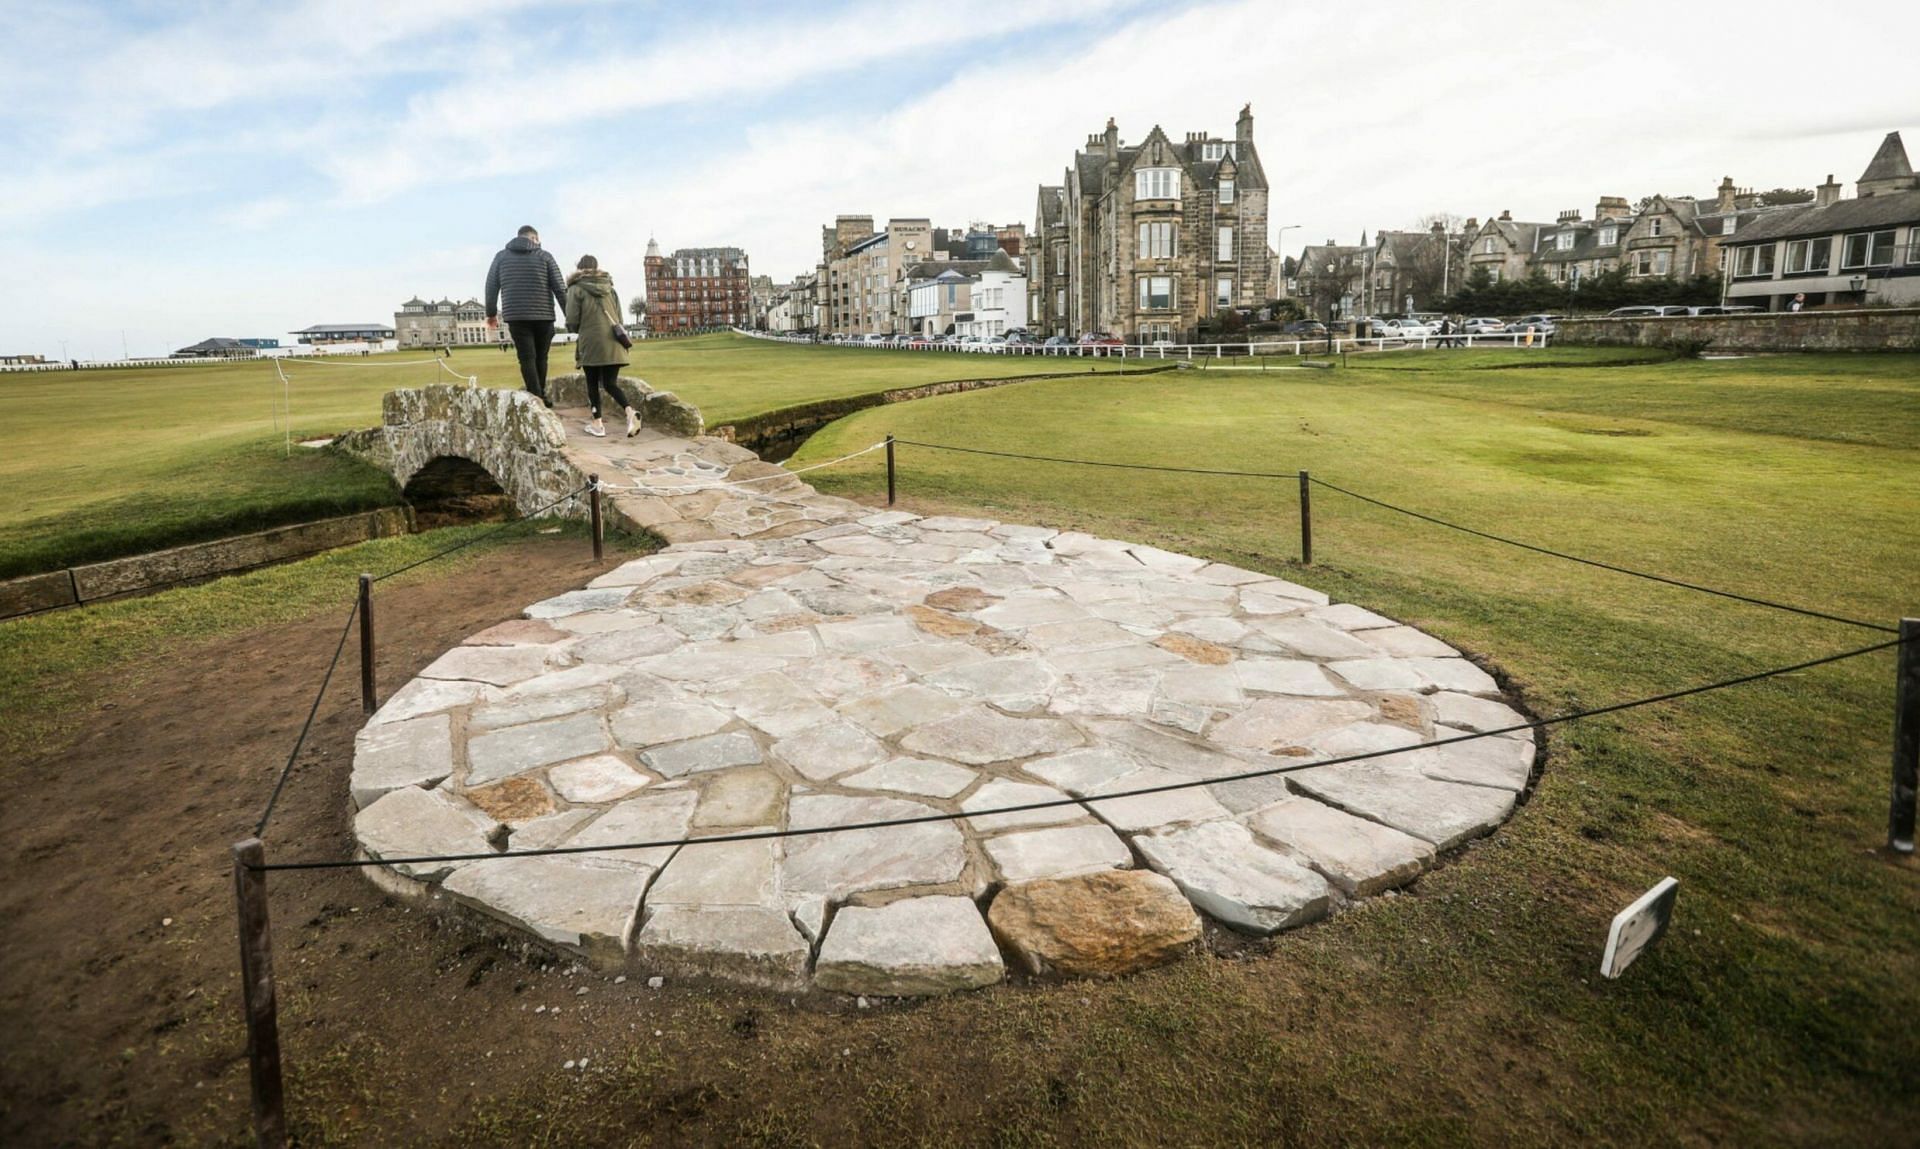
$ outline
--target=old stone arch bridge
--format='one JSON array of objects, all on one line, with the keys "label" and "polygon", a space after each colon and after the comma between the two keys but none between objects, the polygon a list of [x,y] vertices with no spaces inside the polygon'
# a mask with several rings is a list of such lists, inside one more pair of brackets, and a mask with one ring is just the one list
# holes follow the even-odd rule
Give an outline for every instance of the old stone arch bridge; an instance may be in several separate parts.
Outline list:
[{"label": "old stone arch bridge", "polygon": [[[564,419],[519,392],[443,386],[388,395],[383,425],[344,442],[416,492],[482,469],[528,514],[601,474],[617,514],[672,543],[466,639],[389,697],[357,737],[350,785],[357,841],[380,887],[610,968],[724,978],[777,990],[906,995],[985,987],[1015,968],[1040,976],[1108,975],[1171,959],[1203,942],[1205,924],[1258,936],[1308,923],[1413,880],[1460,843],[1498,828],[1527,790],[1537,758],[1533,734],[1490,675],[1438,638],[1283,578],[1138,544],[1016,523],[881,510],[827,496],[732,444],[702,435],[698,412],[666,394],[646,393],[647,432],[633,438],[584,436],[578,378],[557,382]],[[598,849],[633,842],[685,842],[637,850]],[[1391,757],[1314,765],[1372,751]]]}]

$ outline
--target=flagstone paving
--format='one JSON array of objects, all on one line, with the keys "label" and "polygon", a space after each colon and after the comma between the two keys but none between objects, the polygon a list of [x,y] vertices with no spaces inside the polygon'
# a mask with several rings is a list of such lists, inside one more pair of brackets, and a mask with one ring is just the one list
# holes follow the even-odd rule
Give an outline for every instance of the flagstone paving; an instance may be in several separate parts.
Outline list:
[{"label": "flagstone paving", "polygon": [[[592,441],[570,434],[569,459],[622,481],[615,507],[677,540],[451,650],[389,700],[358,738],[351,788],[360,848],[372,858],[693,840],[695,844],[493,861],[393,864],[376,875],[383,888],[458,903],[606,965],[718,977],[781,990],[920,995],[989,984],[1005,975],[985,911],[1004,889],[1117,870],[1152,869],[1220,926],[1259,936],[1299,925],[1416,878],[1441,851],[1494,829],[1514,810],[1536,757],[1530,729],[1347,764],[1314,764],[1525,723],[1486,673],[1431,636],[1287,580],[1118,540],[981,519],[883,512],[826,496],[720,440]],[[1127,927],[1132,911],[1101,921],[1045,925],[1064,936]],[[826,831],[782,838],[702,844],[696,839],[768,831]],[[862,823],[945,815],[957,817],[882,829]],[[1085,890],[1044,904],[1098,908]],[[1233,776],[1280,766],[1311,768],[1252,780]],[[774,475],[746,489],[715,484]]]}]

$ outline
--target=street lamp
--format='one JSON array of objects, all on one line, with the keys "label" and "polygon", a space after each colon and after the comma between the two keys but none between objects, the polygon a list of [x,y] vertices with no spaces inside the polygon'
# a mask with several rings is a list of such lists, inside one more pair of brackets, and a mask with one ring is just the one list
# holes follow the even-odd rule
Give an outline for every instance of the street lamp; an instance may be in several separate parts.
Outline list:
[{"label": "street lamp", "polygon": [[1281,264],[1281,284],[1282,292],[1286,290],[1284,267],[1285,262],[1284,247],[1284,233],[1288,230],[1294,230],[1299,228],[1303,225],[1285,225],[1278,228],[1275,234],[1275,249]]}]

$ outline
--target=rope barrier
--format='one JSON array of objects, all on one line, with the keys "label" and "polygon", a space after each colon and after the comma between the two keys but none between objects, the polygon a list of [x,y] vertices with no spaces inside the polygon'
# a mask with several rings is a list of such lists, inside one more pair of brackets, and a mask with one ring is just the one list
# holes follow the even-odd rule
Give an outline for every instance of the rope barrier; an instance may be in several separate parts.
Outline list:
[{"label": "rope barrier", "polygon": [[263,871],[315,870],[614,852],[677,847],[707,843],[756,841],[954,821],[1124,799],[1344,765],[1531,730],[1662,703],[1794,673],[1901,646],[1904,640],[1899,638],[1789,665],[1647,697],[1486,731],[1474,732],[1410,746],[1356,753],[1323,760],[1291,764],[1077,798],[1056,799],[956,813],[944,812],[928,815],[827,826],[744,832],[700,838],[668,839],[606,845],[550,847],[536,850],[272,863],[253,868]]},{"label": "rope barrier", "polygon": [[741,488],[750,484],[775,481],[842,463],[882,448],[887,444],[882,440],[864,448],[838,458],[799,468],[783,469],[780,473],[731,482],[720,482],[700,485],[657,487],[637,483],[630,485],[611,484],[603,480],[600,485],[603,490],[614,491],[638,491],[653,494],[669,495],[692,493],[700,491]]},{"label": "rope barrier", "polygon": [[1033,455],[929,443],[900,438],[895,443],[932,449],[1026,460],[1121,469],[1237,477],[1297,479],[1297,472],[1282,473],[1223,470],[1112,462]]},{"label": "rope barrier", "polygon": [[323,698],[339,662],[354,621],[358,613],[359,604],[357,599],[349,611],[334,652],[317,690],[305,720],[254,829],[254,836],[258,837],[263,833],[298,756],[303,747]]},{"label": "rope barrier", "polygon": [[1308,477],[1313,484],[1364,502],[1436,525],[1485,539],[1577,563],[1748,604],[1887,633],[1897,633],[1896,628],[1705,586],[1567,553],[1493,534],[1388,503],[1332,484],[1317,478]]},{"label": "rope barrier", "polygon": [[[317,711],[339,662],[346,641],[359,607],[357,599],[348,615],[335,651],[321,682],[311,707],[254,830],[254,837],[262,836],[288,777],[309,733]],[[376,576],[374,582],[383,581],[494,536],[507,529],[537,521],[537,516],[592,489],[589,483],[519,519],[501,524],[454,545]]]},{"label": "rope barrier", "polygon": [[[1827,612],[1753,597],[1563,552],[1472,528],[1399,506],[1308,476],[1311,483],[1343,495],[1440,526],[1499,543],[1609,571],[1745,603],[1885,633],[1894,633],[1897,629]],[[932,449],[1024,460],[1125,469],[1224,476],[1296,480],[1301,473],[1234,471],[1109,462],[1033,455],[896,439],[896,443]]]}]

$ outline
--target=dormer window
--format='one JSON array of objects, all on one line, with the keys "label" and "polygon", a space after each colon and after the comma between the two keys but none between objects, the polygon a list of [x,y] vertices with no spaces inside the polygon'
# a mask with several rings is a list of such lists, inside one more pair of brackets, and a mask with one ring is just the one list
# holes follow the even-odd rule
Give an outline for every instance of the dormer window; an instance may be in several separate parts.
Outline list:
[{"label": "dormer window", "polygon": [[1574,234],[1570,232],[1561,232],[1556,237],[1556,250],[1563,251],[1569,251],[1573,249],[1575,240]]},{"label": "dormer window", "polygon": [[1202,160],[1206,162],[1216,162],[1234,154],[1233,145],[1224,141],[1207,141],[1202,143]]},{"label": "dormer window", "polygon": [[1180,195],[1180,174],[1177,168],[1148,168],[1136,171],[1136,200],[1162,199],[1178,199]]},{"label": "dormer window", "polygon": [[1218,202],[1222,205],[1229,205],[1234,202],[1235,188],[1235,181],[1231,178],[1221,178],[1218,184]]},{"label": "dormer window", "polygon": [[1736,217],[1732,216],[1726,216],[1722,222],[1722,235],[1730,235],[1734,234],[1736,227]]},{"label": "dormer window", "polygon": [[1610,246],[1617,243],[1618,237],[1617,228],[1613,226],[1608,226],[1601,229],[1598,234],[1598,243],[1603,246]]}]

